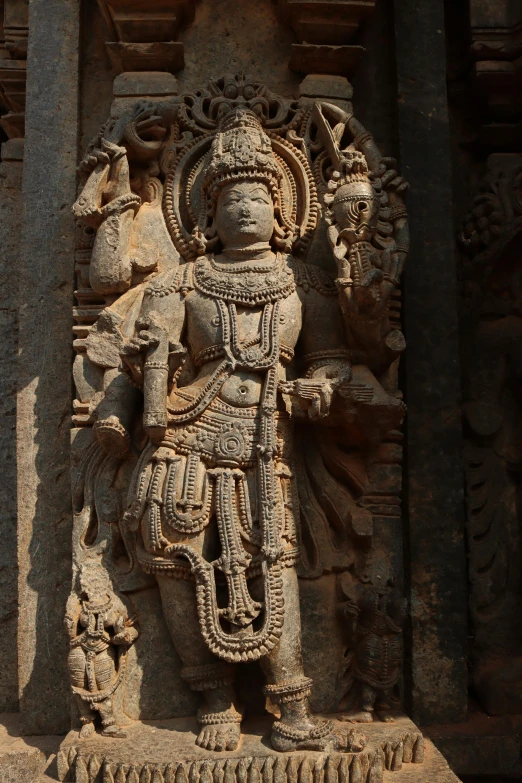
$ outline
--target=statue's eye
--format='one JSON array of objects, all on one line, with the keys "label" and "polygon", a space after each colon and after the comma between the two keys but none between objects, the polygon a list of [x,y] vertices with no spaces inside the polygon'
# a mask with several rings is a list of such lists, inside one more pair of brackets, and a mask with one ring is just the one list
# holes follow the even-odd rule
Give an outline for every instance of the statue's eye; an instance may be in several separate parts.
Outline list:
[{"label": "statue's eye", "polygon": [[233,84],[230,84],[225,87],[224,92],[225,97],[231,99],[235,99],[238,95],[238,91],[237,86]]},{"label": "statue's eye", "polygon": [[244,88],[243,92],[245,99],[249,100],[250,99],[254,97],[255,91],[253,86],[251,85],[246,85]]}]

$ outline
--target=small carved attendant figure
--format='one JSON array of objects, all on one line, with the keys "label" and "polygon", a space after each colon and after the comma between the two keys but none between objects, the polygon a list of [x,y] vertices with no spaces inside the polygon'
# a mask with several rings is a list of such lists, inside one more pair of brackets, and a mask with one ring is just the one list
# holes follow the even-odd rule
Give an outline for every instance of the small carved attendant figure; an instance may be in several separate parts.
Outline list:
[{"label": "small carved attendant figure", "polygon": [[68,661],[73,692],[76,696],[82,725],[80,738],[89,738],[94,732],[94,721],[96,712],[100,714],[104,736],[125,737],[126,733],[117,726],[114,712],[113,697],[124,677],[127,650],[137,637],[138,633],[123,603],[113,592],[105,570],[94,560],[82,566],[80,574],[81,598],[73,593],[69,599],[66,612],[65,623],[70,639],[70,652]]},{"label": "small carved attendant figure", "polygon": [[363,723],[372,723],[374,710],[381,721],[390,722],[394,720],[390,713],[393,691],[400,678],[402,659],[402,629],[407,615],[406,602],[398,592],[390,588],[380,591],[370,585],[361,584],[344,591],[350,595],[343,607],[343,612],[348,624],[349,641],[351,650],[350,672],[354,680],[359,686],[359,710],[345,715],[342,719]]}]

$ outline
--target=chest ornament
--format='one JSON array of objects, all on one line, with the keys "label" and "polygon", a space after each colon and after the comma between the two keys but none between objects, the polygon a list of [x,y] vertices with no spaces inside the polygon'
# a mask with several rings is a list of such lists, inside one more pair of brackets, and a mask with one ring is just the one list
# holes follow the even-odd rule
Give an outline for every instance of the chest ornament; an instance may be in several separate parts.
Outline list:
[{"label": "chest ornament", "polygon": [[202,256],[195,262],[194,273],[195,287],[203,294],[247,307],[255,307],[285,299],[295,291],[294,273],[288,262],[286,255],[279,254],[270,262],[245,262],[221,264],[212,257]]}]

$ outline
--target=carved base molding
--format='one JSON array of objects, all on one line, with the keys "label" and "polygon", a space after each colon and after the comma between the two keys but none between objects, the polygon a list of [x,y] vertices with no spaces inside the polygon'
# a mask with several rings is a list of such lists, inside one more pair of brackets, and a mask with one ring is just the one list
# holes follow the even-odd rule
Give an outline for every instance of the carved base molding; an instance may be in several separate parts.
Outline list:
[{"label": "carved base molding", "polygon": [[[70,732],[62,744],[57,759],[59,780],[74,783],[166,783],[288,783],[383,783],[391,773],[394,783],[418,782],[458,783],[458,779],[429,740],[425,740],[417,727],[406,716],[398,715],[394,724],[375,723],[357,726],[368,735],[369,741],[362,753],[334,753],[308,752],[278,753],[268,746],[271,722],[269,717],[251,718],[245,722],[240,747],[235,751],[218,753],[204,750],[194,745],[198,722],[193,718],[187,718],[134,724],[129,727],[127,739],[106,738],[98,735],[89,740],[79,741],[77,731]],[[356,724],[336,721],[336,728],[345,731]]]}]

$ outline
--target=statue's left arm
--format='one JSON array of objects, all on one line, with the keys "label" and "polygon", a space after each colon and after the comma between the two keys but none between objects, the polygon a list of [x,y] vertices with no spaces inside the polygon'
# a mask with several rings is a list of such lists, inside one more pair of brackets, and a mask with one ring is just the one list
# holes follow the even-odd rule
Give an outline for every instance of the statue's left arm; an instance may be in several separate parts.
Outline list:
[{"label": "statue's left arm", "polygon": [[[287,392],[293,415],[318,420],[331,427],[337,427],[349,434],[354,442],[378,441],[384,433],[399,426],[404,414],[404,405],[398,397],[387,392],[379,382],[390,363],[390,356],[385,357],[380,340],[371,354],[368,349],[369,343],[363,346],[349,327],[346,316],[339,302],[344,292],[338,292],[339,283],[309,265],[301,265],[307,276],[312,278],[311,283],[300,289],[303,302],[303,324],[298,347],[299,379],[281,386],[283,393]],[[380,354],[380,372],[371,366],[370,355],[375,365]],[[323,280],[320,285],[315,282],[318,277]]]},{"label": "statue's left arm", "polygon": [[[409,247],[408,223],[403,197],[408,185],[396,170],[396,161],[381,155],[372,137],[355,118],[328,104],[314,106],[316,123],[331,156],[333,170],[324,201],[328,226],[328,238],[338,270],[336,282],[339,293],[339,300],[348,340],[356,342],[361,352],[361,361],[379,374],[398,357],[404,348],[402,332],[390,323],[389,314],[392,297],[398,285]],[[342,150],[340,140],[350,135],[354,141]],[[332,129],[327,117],[333,118],[338,124]]]}]

